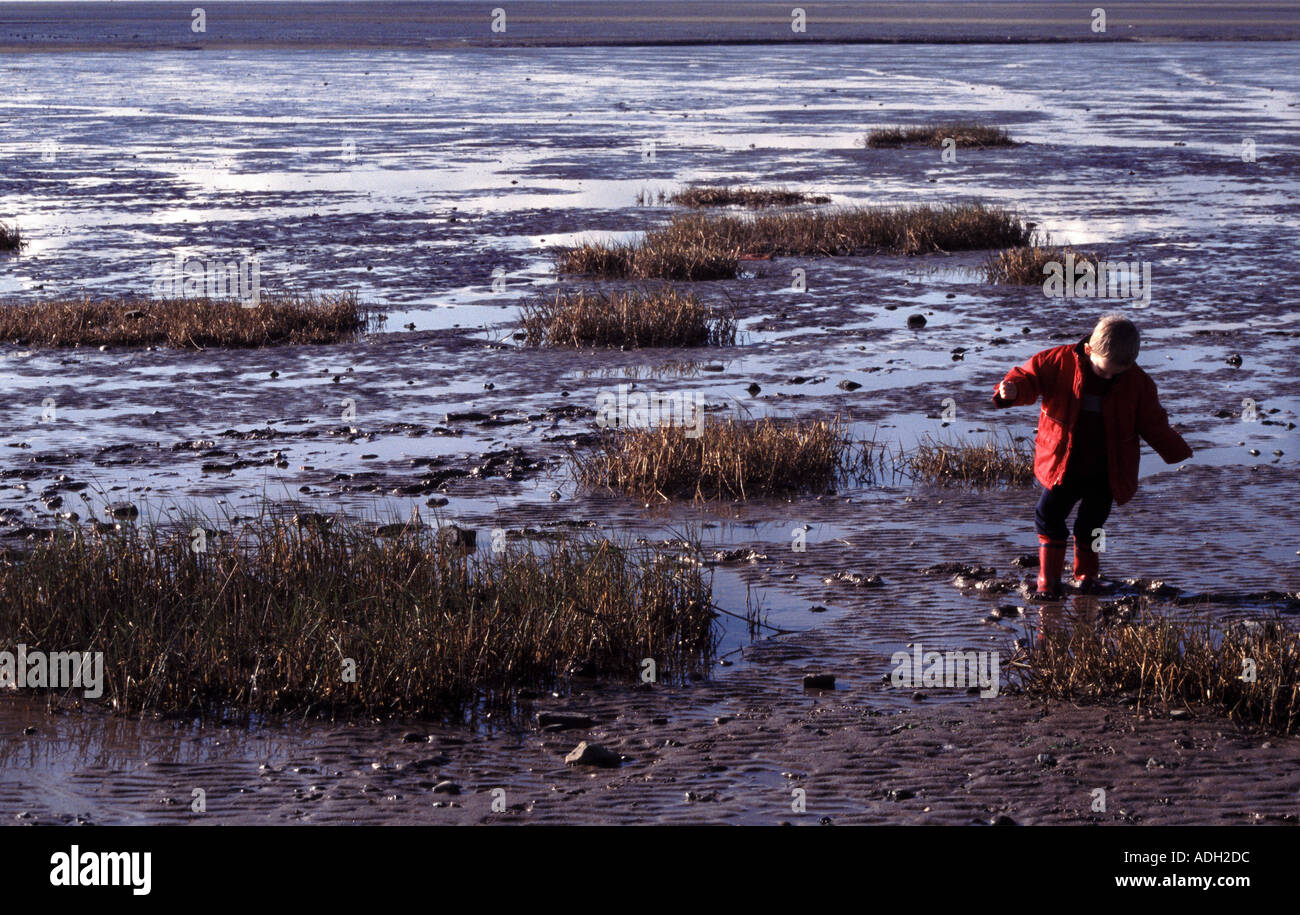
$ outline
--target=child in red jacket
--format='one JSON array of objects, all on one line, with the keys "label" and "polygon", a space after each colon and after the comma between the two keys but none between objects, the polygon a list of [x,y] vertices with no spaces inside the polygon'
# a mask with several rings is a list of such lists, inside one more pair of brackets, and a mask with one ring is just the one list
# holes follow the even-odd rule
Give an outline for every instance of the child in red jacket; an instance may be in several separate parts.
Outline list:
[{"label": "child in red jacket", "polygon": [[1042,397],[1034,460],[1035,477],[1045,488],[1035,509],[1040,561],[1035,600],[1059,599],[1067,541],[1066,518],[1076,503],[1080,503],[1074,526],[1074,581],[1081,590],[1094,589],[1100,576],[1096,542],[1113,504],[1123,505],[1137,492],[1140,435],[1169,464],[1192,457],[1192,450],[1168,422],[1166,411],[1160,406],[1155,383],[1136,363],[1140,342],[1137,327],[1120,314],[1103,315],[1088,338],[1039,352],[1006,375],[992,398],[998,408],[1031,404]]}]

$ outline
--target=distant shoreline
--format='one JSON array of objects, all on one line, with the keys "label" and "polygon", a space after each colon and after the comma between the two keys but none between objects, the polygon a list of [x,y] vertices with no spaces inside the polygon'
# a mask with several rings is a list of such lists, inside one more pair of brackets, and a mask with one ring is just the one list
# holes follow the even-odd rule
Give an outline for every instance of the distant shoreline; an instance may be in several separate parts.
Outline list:
[{"label": "distant shoreline", "polygon": [[[1251,0],[1213,4],[1189,0],[1128,0],[1103,4],[1057,0],[953,0],[805,2],[801,0],[637,0],[525,2],[518,0],[428,0],[375,0],[366,3],[205,0],[95,3],[73,2],[0,3],[0,52],[103,52],[157,50],[431,50],[477,48],[678,46],[788,44],[1032,44],[1093,42],[1300,41],[1300,6]],[[1099,5],[1106,10],[1105,32],[1096,30],[1092,10]],[[191,11],[202,7],[205,21],[196,23]],[[794,9],[804,9],[803,22],[795,22]],[[493,15],[497,8],[505,10],[504,23]]]}]

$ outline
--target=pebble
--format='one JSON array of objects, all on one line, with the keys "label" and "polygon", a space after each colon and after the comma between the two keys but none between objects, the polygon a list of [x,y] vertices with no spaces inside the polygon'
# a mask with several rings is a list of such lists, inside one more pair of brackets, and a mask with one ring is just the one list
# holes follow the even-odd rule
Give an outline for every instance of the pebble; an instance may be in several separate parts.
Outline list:
[{"label": "pebble", "polygon": [[604,768],[615,768],[621,766],[621,755],[605,747],[582,740],[565,758],[566,765],[577,765],[592,766]]}]

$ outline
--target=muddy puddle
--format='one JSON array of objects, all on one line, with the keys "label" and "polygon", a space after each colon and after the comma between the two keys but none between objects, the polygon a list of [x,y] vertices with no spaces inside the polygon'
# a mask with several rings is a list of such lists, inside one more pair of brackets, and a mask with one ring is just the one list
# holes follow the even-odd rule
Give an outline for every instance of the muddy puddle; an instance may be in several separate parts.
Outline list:
[{"label": "muddy puddle", "polygon": [[[0,64],[14,89],[0,103],[0,219],[18,218],[30,246],[0,260],[0,297],[23,302],[56,293],[148,295],[153,263],[181,256],[223,261],[256,255],[267,289],[353,289],[388,317],[379,330],[346,345],[231,351],[0,348],[0,385],[11,405],[0,447],[0,538],[11,542],[129,501],[145,523],[189,513],[233,519],[269,498],[309,510],[513,530],[563,523],[656,543],[698,530],[719,607],[738,615],[761,606],[765,629],[722,614],[718,664],[709,678],[677,686],[588,682],[534,704],[593,718],[580,732],[485,718],[472,726],[427,722],[171,722],[57,712],[22,696],[0,700],[0,817],[18,822],[776,822],[790,818],[791,787],[807,788],[812,822],[970,822],[1003,813],[1031,822],[1089,822],[1086,784],[1124,785],[1126,822],[1247,822],[1285,818],[1297,744],[1244,736],[1211,715],[1171,719],[1149,708],[1040,706],[1017,696],[895,689],[888,681],[893,653],[915,645],[1012,653],[1042,612],[1014,589],[1033,570],[1012,563],[1034,549],[1034,488],[952,490],[893,479],[855,481],[825,495],[708,506],[657,506],[574,487],[567,456],[591,435],[599,394],[620,386],[701,394],[709,406],[766,416],[843,417],[856,437],[907,448],[923,436],[1034,435],[1036,410],[995,411],[988,399],[1001,374],[1039,350],[1082,337],[1103,310],[1124,309],[1144,331],[1143,363],[1196,457],[1172,469],[1145,447],[1139,495],[1111,515],[1101,570],[1115,590],[1066,602],[1080,615],[1140,594],[1155,610],[1254,619],[1297,612],[1300,292],[1291,262],[1299,240],[1300,53],[1286,44],[839,47],[799,48],[470,49],[437,53],[261,52],[11,55]],[[588,237],[633,237],[673,211],[636,198],[702,181],[783,184],[828,193],[836,204],[979,200],[1015,206],[1054,238],[1152,267],[1151,300],[1049,299],[1038,289],[986,285],[982,254],[753,261],[739,280],[696,284],[696,292],[740,320],[737,347],[629,352],[530,351],[513,339],[520,302],[582,281],[553,275],[553,246]],[[940,160],[937,150],[864,150],[871,126],[967,117],[1003,124],[1026,145]],[[565,767],[562,756],[586,737],[622,753],[622,767],[593,775]],[[834,674],[835,690],[803,690],[804,673]],[[943,563],[989,567],[982,577],[933,571]],[[1047,748],[1063,761],[1048,773],[1033,762]]]}]

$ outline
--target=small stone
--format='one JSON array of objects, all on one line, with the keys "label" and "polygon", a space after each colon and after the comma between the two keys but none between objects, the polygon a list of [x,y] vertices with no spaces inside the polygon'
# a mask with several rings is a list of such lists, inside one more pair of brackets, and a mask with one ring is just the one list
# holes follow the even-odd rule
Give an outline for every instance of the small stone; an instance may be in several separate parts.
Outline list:
[{"label": "small stone", "polygon": [[457,525],[451,524],[438,529],[437,538],[440,544],[450,547],[458,548],[468,551],[473,551],[476,547],[476,531],[458,527]]},{"label": "small stone", "polygon": [[827,674],[805,674],[802,681],[804,689],[812,689],[827,690],[835,688],[835,676]]},{"label": "small stone", "polygon": [[846,378],[838,383],[838,387],[849,392],[856,390],[862,387],[862,385]]},{"label": "small stone", "polygon": [[1243,363],[1242,357],[1237,354],[1231,354],[1226,360],[1227,364],[1234,367],[1240,367]]},{"label": "small stone", "polygon": [[436,794],[440,794],[459,795],[461,790],[457,784],[449,780],[445,780],[436,784],[432,790]]},{"label": "small stone", "polygon": [[582,740],[565,758],[566,765],[577,765],[592,766],[604,768],[615,768],[621,766],[621,755],[605,747]]},{"label": "small stone", "polygon": [[911,329],[917,329],[925,327],[927,322],[925,316],[921,314],[913,314],[908,317],[907,322],[907,326]]},{"label": "small stone", "polygon": [[1057,766],[1057,760],[1051,753],[1041,753],[1037,755],[1035,760],[1038,766],[1042,768],[1051,768]]},{"label": "small stone", "polygon": [[756,383],[751,383],[746,389],[748,393],[752,396],[758,395],[761,391],[761,387]]}]

